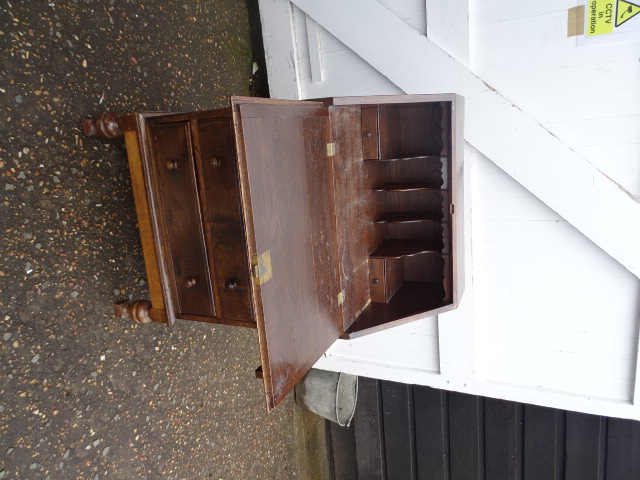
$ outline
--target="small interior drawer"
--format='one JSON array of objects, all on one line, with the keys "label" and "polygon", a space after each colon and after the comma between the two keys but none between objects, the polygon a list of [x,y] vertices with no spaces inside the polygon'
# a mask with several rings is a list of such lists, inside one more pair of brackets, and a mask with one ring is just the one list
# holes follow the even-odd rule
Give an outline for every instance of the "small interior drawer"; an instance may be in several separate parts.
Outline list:
[{"label": "small interior drawer", "polygon": [[387,303],[399,289],[402,284],[404,275],[404,267],[403,258],[369,258],[370,276],[370,283],[371,301],[379,303]]},{"label": "small interior drawer", "polygon": [[378,107],[372,107],[362,108],[361,117],[361,129],[362,141],[363,159],[379,159],[379,144],[378,121]]}]

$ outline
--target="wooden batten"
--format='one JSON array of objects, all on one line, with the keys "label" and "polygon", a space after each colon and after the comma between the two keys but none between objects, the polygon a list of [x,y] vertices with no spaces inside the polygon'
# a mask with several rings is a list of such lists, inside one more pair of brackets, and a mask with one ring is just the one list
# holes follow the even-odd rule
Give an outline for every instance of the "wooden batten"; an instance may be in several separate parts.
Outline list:
[{"label": "wooden batten", "polygon": [[140,234],[152,308],[149,313],[153,321],[166,323],[171,321],[171,317],[167,315],[162,284],[160,268],[156,251],[155,242],[151,220],[151,215],[145,185],[140,149],[140,140],[135,131],[124,131],[124,137],[127,150],[131,181],[134,197],[139,230]]}]

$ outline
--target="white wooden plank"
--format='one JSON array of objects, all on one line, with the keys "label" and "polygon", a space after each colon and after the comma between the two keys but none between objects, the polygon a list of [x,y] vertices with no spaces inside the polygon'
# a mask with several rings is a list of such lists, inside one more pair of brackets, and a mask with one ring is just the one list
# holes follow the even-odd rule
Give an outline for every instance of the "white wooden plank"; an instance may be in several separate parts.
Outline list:
[{"label": "white wooden plank", "polygon": [[[608,362],[608,367],[616,368],[613,372],[608,369],[598,371],[599,363],[590,361],[591,357],[587,355],[568,354],[561,352],[533,352],[523,347],[515,347],[502,349],[492,344],[491,357],[485,370],[492,375],[486,377],[486,381],[497,381],[530,388],[541,388],[597,398],[631,403],[632,397],[632,386],[628,380],[633,374],[632,360],[622,360],[615,362]],[[529,363],[524,356],[520,358],[516,357],[518,353],[536,354],[537,363]],[[521,362],[521,358],[526,361]]]},{"label": "white wooden plank", "polygon": [[259,0],[259,4],[268,77],[269,81],[270,96],[274,98],[299,99],[301,93],[299,89],[296,50],[294,35],[292,30],[291,5],[288,0]]},{"label": "white wooden plank", "polygon": [[635,380],[633,388],[633,397],[632,402],[640,411],[640,327],[637,332],[636,338],[635,349],[636,354],[635,371]]},{"label": "white wooden plank", "polygon": [[[610,118],[591,118],[562,122],[547,122],[545,125],[548,129],[564,139],[569,143],[578,147],[585,146],[621,144],[622,143],[627,144],[640,145],[640,121],[640,115],[633,115],[629,116],[618,116]],[[638,150],[640,154],[640,146],[639,145]]]},{"label": "white wooden plank", "polygon": [[[571,225],[565,221],[560,221],[553,220],[549,221],[527,222],[529,221],[494,222],[485,222],[488,228],[483,228],[482,239],[487,242],[500,241],[517,243],[538,244],[544,249],[547,245],[553,245],[566,242],[567,245],[592,245],[588,238],[583,235],[569,235],[573,233],[580,233]],[[545,235],[538,235],[542,229]]]},{"label": "white wooden plank", "polygon": [[575,149],[605,174],[615,179],[619,182],[621,186],[636,196],[640,197],[640,158],[639,148],[637,144],[627,144],[625,145],[598,145],[578,147]]},{"label": "white wooden plank", "polygon": [[[418,34],[374,0],[354,0],[346,4],[337,0],[327,0],[321,4],[308,0],[295,0],[295,4],[299,7],[407,93],[420,93],[453,91],[466,97],[466,140],[487,156],[636,275],[640,275],[640,222],[629,222],[633,218],[640,218],[640,202],[507,100],[426,38]],[[362,10],[367,12],[366,21],[361,16]],[[399,44],[403,45],[402,50],[394,47]]]},{"label": "white wooden plank", "polygon": [[[306,19],[308,18],[305,13],[293,5],[291,5],[291,27],[294,38],[295,46],[295,53],[297,61],[296,66],[297,67],[298,85],[299,91],[302,92],[303,81],[301,79],[304,77],[310,80],[311,76],[311,65],[309,51],[309,41],[307,31]],[[283,51],[281,54],[286,55]]]},{"label": "white wooden plank", "polygon": [[426,0],[427,35],[429,39],[458,61],[467,66],[470,66],[469,25],[469,0]]},{"label": "white wooden plank", "polygon": [[[393,329],[383,334],[374,334],[347,341],[340,340],[331,347],[330,354],[347,357],[354,360],[371,360],[371,352],[376,352],[376,360],[387,365],[403,368],[413,368],[417,366],[426,371],[439,372],[438,336],[399,332]],[[393,348],[398,345],[403,345],[403,348]],[[431,321],[435,324],[435,318]]]},{"label": "white wooden plank", "polygon": [[[549,93],[560,92],[573,96],[581,97],[589,105],[597,104],[601,99],[606,99],[610,93],[615,93],[619,90],[624,91],[631,88],[638,88],[638,79],[640,75],[640,67],[639,62],[631,57],[623,60],[602,62],[551,69],[538,68],[532,72],[524,73],[500,74],[501,79],[505,85],[509,84],[513,90],[518,92],[519,97],[526,98],[536,96],[536,92],[544,91]],[[484,62],[482,50],[478,50],[476,54],[479,58],[479,63]],[[539,67],[539,65],[531,63],[533,67]],[[545,98],[539,99],[548,103]],[[504,58],[505,64],[509,61]],[[518,51],[514,49],[514,53]]]},{"label": "white wooden plank", "polygon": [[372,79],[366,71],[347,72],[341,77],[328,77],[321,83],[303,85],[303,98],[319,98],[337,96],[352,96],[362,94],[363,92],[367,95],[382,95],[391,94],[395,95],[403,93],[394,86],[388,84],[390,83],[383,77]]},{"label": "white wooden plank", "polygon": [[[618,339],[626,348],[635,343],[629,333],[637,330],[637,316],[629,313],[627,309],[618,307],[610,308],[602,308],[585,316],[575,312],[575,308],[569,312],[566,307],[551,315],[545,306],[546,298],[541,296],[539,305],[524,304],[514,305],[492,305],[489,316],[483,324],[482,329],[512,328],[515,323],[513,319],[517,319],[517,324],[526,328],[536,328],[553,336],[557,332],[581,332],[587,334],[599,336],[607,336]],[[615,325],[607,320],[615,317]]]},{"label": "white wooden plank", "polygon": [[497,24],[518,19],[532,17],[550,13],[560,13],[565,12],[576,5],[576,0],[544,0],[532,2],[494,1],[476,1],[472,2],[473,7],[472,24],[474,26]]},{"label": "white wooden plank", "polygon": [[[348,358],[336,356],[327,356],[319,360],[315,367],[333,371],[340,371],[368,377],[411,384],[423,385],[431,387],[543,406],[607,416],[640,420],[640,409],[629,401],[563,392],[562,389],[555,390],[517,385],[491,380],[477,379],[458,379],[415,368],[396,368],[372,361],[360,360],[355,361]],[[617,397],[625,396],[625,388],[628,388],[628,383],[622,382],[613,386]]]},{"label": "white wooden plank", "polygon": [[324,79],[323,66],[323,56],[320,32],[320,28],[317,23],[307,16],[305,16],[308,46],[311,75],[311,80],[314,82],[320,82]]},{"label": "white wooden plank", "polygon": [[[620,270],[620,265],[605,254],[596,246],[592,244],[567,244],[560,242],[539,242],[534,239],[529,239],[525,242],[512,243],[506,242],[486,242],[478,238],[475,244],[479,257],[478,262],[490,265],[500,265],[511,266],[515,269],[518,268],[534,266],[538,267],[581,268],[592,271],[607,270],[616,271]],[[513,229],[512,223],[508,228]],[[589,266],[585,267],[586,262]]]},{"label": "white wooden plank", "polygon": [[[470,201],[464,201],[463,206],[463,224],[462,228],[464,232],[462,251],[464,255],[465,267],[465,289],[457,309],[438,316],[439,345],[440,359],[440,370],[443,376],[450,379],[457,379],[464,383],[474,378],[476,358],[475,349],[475,324],[474,320],[475,296],[474,278],[472,272],[472,245],[475,221],[471,214],[472,206]],[[464,151],[465,162],[462,167],[462,179],[458,180],[458,188],[462,187],[467,199],[473,198],[472,172],[475,168],[476,151],[466,143]]]},{"label": "white wooden plank", "polygon": [[324,53],[324,66],[325,80],[320,83],[314,83],[310,81],[310,75],[301,75],[302,93],[302,98],[318,98],[336,96],[375,95],[395,95],[403,93],[400,89],[376,71],[366,62],[350,50]]},{"label": "white wooden plank", "polygon": [[532,222],[553,220],[558,221],[563,219],[554,211],[552,216],[549,215],[549,209],[537,199],[531,196],[523,197],[496,197],[485,197],[482,208],[474,212],[480,220],[502,222],[508,222],[514,220]]},{"label": "white wooden plank", "polygon": [[[528,346],[516,345],[487,344],[487,356],[482,356],[487,366],[484,371],[489,373],[484,378],[527,387],[535,387],[571,393],[616,399],[620,401],[631,402],[633,386],[628,380],[634,376],[635,359],[621,358],[608,358],[605,364],[591,354],[587,354],[554,350],[542,350]],[[613,391],[608,391],[608,385],[620,385]]]},{"label": "white wooden plank", "polygon": [[[593,101],[587,100],[590,95],[577,96],[558,91],[539,91],[537,96],[538,102],[531,96],[520,99],[519,103],[526,106],[526,111],[543,125],[547,125],[552,129],[552,122],[561,122],[580,121],[597,116],[603,119],[637,116],[638,109],[637,105],[640,105],[640,88],[617,88],[613,91],[594,95]],[[624,132],[629,132],[631,125],[625,127]],[[602,92],[595,87],[592,92]],[[574,129],[580,128],[579,124],[575,124]],[[539,99],[547,94],[543,101]],[[568,136],[566,141],[571,140]],[[616,137],[615,141],[620,141]],[[613,146],[609,142],[608,146]]]},{"label": "white wooden plank", "polygon": [[[588,264],[582,267],[551,265],[542,266],[538,265],[527,265],[519,263],[512,264],[491,262],[486,264],[478,263],[477,267],[484,267],[494,270],[490,277],[483,279],[484,284],[494,287],[511,286],[515,284],[521,288],[533,288],[543,284],[560,291],[582,291],[585,295],[592,291],[607,292],[617,295],[625,295],[635,296],[637,287],[634,283],[628,282],[623,269],[617,268],[608,270],[591,268]],[[556,305],[550,305],[551,309]],[[522,254],[527,254],[523,250]]]},{"label": "white wooden plank", "polygon": [[422,35],[427,35],[427,23],[424,0],[379,0],[381,4],[391,11],[408,25]]},{"label": "white wooden plank", "polygon": [[[482,288],[483,303],[493,305],[497,307],[509,307],[522,310],[528,308],[536,299],[548,306],[553,305],[554,311],[553,319],[567,314],[573,319],[578,319],[580,314],[576,314],[576,308],[580,307],[580,312],[590,312],[590,315],[599,316],[598,321],[605,322],[607,318],[611,318],[617,315],[629,315],[629,303],[635,301],[634,297],[629,298],[628,293],[624,293],[575,290],[570,289],[560,290],[550,287],[532,286],[526,288],[510,284],[502,285],[500,289],[488,288],[486,284],[477,280],[474,288]],[[480,275],[482,266],[478,265],[475,274]],[[548,308],[539,312],[542,314],[550,312]]]},{"label": "white wooden plank", "polygon": [[[520,346],[524,349],[563,352],[567,354],[573,354],[586,355],[602,367],[604,358],[609,359],[635,360],[635,342],[628,342],[632,337],[622,337],[597,333],[588,333],[584,331],[570,331],[553,328],[544,327],[536,323],[523,324],[518,320],[509,324],[502,323],[498,324],[484,322],[483,327],[489,340],[483,347],[493,350],[497,346],[501,348],[513,348],[517,351]],[[534,363],[538,363],[539,358],[538,354],[527,354],[523,351],[516,357],[521,358],[526,357]],[[618,377],[622,372],[605,369],[605,374]],[[577,327],[577,322],[565,322],[571,323],[573,327]]]},{"label": "white wooden plank", "polygon": [[541,204],[537,206],[531,194],[483,156],[474,159],[474,292],[477,298],[474,314],[476,321],[476,375],[486,381],[507,383],[513,386],[542,388],[591,397],[595,395],[615,401],[631,402],[637,347],[638,311],[640,307],[640,291],[638,279],[564,221],[557,219],[556,213]]},{"label": "white wooden plank", "polygon": [[524,18],[518,20],[470,28],[470,42],[473,46],[472,63],[473,71],[484,80],[498,88],[501,75],[509,73],[523,73],[549,69],[559,69],[583,65],[600,64],[618,61],[625,61],[636,57],[640,42],[632,42],[613,45],[596,45],[585,48],[576,48],[575,39],[566,36],[567,11],[560,12]]}]

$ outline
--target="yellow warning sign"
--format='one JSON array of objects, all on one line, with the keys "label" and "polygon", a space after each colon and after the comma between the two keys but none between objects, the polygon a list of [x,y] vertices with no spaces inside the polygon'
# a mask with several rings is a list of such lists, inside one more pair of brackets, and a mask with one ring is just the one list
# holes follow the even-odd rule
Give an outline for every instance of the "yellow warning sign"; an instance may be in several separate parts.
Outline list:
[{"label": "yellow warning sign", "polygon": [[590,0],[587,5],[587,23],[586,36],[594,36],[612,33],[614,25],[614,5],[613,0]]},{"label": "yellow warning sign", "polygon": [[636,4],[623,0],[617,0],[616,19],[615,26],[618,27],[628,21],[639,13],[640,13],[640,6]]},{"label": "yellow warning sign", "polygon": [[579,0],[579,5],[568,10],[567,21],[567,37],[576,36],[576,46],[601,45],[628,42],[635,42],[640,41],[640,0]]}]

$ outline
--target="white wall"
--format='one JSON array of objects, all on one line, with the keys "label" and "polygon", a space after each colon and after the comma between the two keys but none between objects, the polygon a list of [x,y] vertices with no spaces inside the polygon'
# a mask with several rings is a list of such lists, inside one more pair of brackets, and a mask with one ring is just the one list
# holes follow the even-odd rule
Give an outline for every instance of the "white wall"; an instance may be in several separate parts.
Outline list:
[{"label": "white wall", "polygon": [[[636,377],[640,291],[639,280],[477,151],[467,147],[467,182],[469,250],[472,254],[468,285],[461,310],[351,341],[338,341],[319,362],[318,367],[574,410],[640,419]],[[521,2],[474,0],[469,4],[446,0],[454,12],[469,10],[470,59],[460,58],[482,78],[634,195],[640,194],[640,64],[637,60],[638,45],[576,48],[574,39],[566,39],[566,10],[574,1]],[[302,98],[327,96],[401,93],[400,89],[322,28],[311,24],[312,42],[306,32],[310,24],[302,11],[287,5],[292,20],[299,93]],[[425,28],[423,0],[385,1],[422,34]],[[432,29],[433,39],[452,55],[466,55],[458,40],[465,36]],[[430,29],[446,24],[432,19],[447,12],[430,8],[427,0],[427,19],[432,11]]]},{"label": "white wall", "polygon": [[576,47],[576,39],[566,36],[567,9],[576,5],[575,0],[543,0],[535,2],[487,1],[471,0],[470,33],[472,52],[472,68],[474,72],[572,147],[598,168],[636,196],[640,196],[640,42],[595,46]]},{"label": "white wall", "polygon": [[625,269],[483,156],[477,153],[473,166],[473,235],[474,319],[476,327],[476,369],[479,378],[506,383],[629,402],[633,400],[639,312],[637,278]]},{"label": "white wall", "polygon": [[[515,385],[541,386],[547,389],[629,402],[633,399],[638,334],[639,288],[637,279],[483,157],[479,155],[474,168],[474,269],[479,376]],[[610,177],[636,196],[640,195],[640,80],[639,43],[577,48],[575,38],[566,37],[567,9],[576,5],[574,0],[544,0],[539,2],[473,1],[470,5],[471,64],[473,71]]]}]

